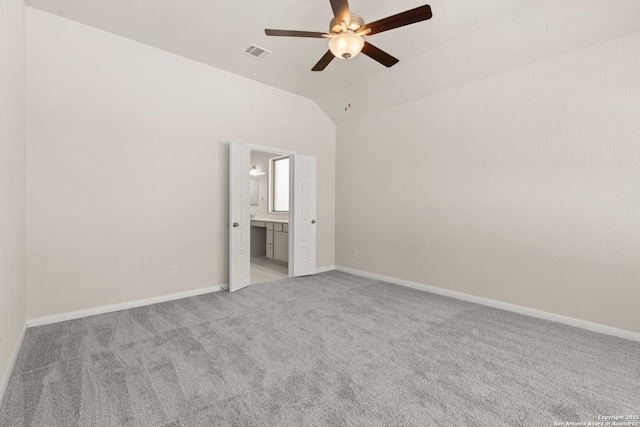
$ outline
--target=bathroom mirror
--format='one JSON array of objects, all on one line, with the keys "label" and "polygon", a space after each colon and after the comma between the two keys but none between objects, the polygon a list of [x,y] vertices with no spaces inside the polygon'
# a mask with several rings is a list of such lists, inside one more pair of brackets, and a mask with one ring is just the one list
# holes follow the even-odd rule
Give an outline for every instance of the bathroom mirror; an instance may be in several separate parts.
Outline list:
[{"label": "bathroom mirror", "polygon": [[258,205],[260,200],[259,195],[259,179],[254,177],[250,179],[250,205]]}]

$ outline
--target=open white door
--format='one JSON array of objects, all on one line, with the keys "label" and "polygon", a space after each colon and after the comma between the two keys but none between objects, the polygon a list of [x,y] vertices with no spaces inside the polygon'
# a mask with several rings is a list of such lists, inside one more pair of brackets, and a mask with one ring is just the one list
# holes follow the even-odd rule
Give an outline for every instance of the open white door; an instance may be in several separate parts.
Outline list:
[{"label": "open white door", "polygon": [[250,215],[249,211],[250,195],[250,148],[238,143],[230,143],[229,180],[230,184],[229,197],[229,246],[229,255],[230,259],[229,268],[229,291],[233,292],[250,285]]},{"label": "open white door", "polygon": [[294,188],[293,235],[293,277],[316,274],[316,162],[316,158],[312,156],[294,155],[294,179],[293,184]]}]

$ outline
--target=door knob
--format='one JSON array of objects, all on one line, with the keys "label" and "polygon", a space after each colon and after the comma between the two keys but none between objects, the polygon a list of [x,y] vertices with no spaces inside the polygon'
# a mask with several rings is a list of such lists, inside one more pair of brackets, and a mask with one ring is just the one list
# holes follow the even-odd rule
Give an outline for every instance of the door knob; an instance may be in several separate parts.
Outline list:
[{"label": "door knob", "polygon": [[233,223],[233,227],[239,227],[239,223],[235,222]]},{"label": "door knob", "polygon": [[310,221],[312,222],[310,223],[315,224],[316,222],[316,220],[314,219]]}]

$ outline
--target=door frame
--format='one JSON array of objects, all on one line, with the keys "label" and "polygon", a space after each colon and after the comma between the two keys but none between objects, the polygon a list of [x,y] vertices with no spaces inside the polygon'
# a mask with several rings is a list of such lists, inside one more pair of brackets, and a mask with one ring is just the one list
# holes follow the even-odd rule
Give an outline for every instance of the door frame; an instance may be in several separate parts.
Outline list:
[{"label": "door frame", "polygon": [[289,187],[290,200],[289,207],[290,207],[288,216],[289,224],[289,230],[288,234],[289,246],[288,277],[293,277],[294,240],[293,237],[295,232],[293,231],[292,220],[295,214],[293,201],[295,196],[294,191],[294,167],[296,151],[295,151],[260,145],[248,143],[244,143],[243,145],[249,148],[250,151],[260,151],[289,156],[290,160]]}]

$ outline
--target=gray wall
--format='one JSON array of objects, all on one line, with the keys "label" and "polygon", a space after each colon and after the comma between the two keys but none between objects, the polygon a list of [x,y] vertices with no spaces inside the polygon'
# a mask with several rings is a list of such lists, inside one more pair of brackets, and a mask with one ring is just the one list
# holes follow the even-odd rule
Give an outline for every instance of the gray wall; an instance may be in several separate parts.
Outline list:
[{"label": "gray wall", "polygon": [[0,6],[0,386],[4,383],[6,372],[20,333],[25,324],[25,131],[25,37],[24,2],[20,0],[3,0]]},{"label": "gray wall", "polygon": [[[502,301],[640,333],[640,285],[640,54],[640,32],[584,49],[348,122],[337,127],[336,260],[338,265]],[[359,258],[352,257],[353,249],[359,249]]]}]

